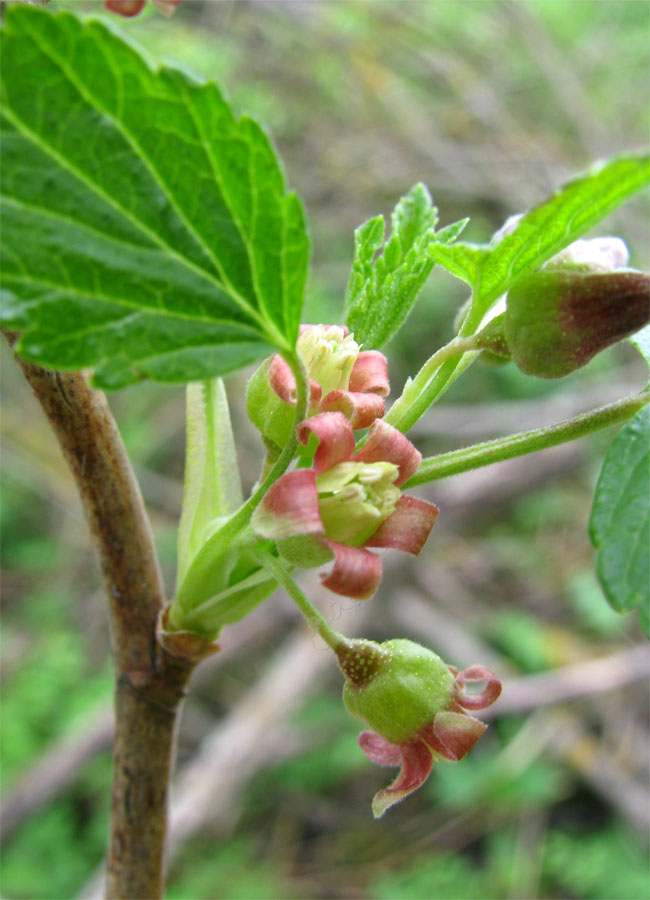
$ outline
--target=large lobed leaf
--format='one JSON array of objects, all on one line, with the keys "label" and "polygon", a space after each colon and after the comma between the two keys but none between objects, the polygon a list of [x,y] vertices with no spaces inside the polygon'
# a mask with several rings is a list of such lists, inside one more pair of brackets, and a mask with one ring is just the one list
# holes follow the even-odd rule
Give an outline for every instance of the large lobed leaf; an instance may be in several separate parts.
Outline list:
[{"label": "large lobed leaf", "polygon": [[480,245],[465,243],[432,245],[430,252],[433,259],[473,288],[473,318],[475,324],[517,276],[539,267],[562,248],[577,239],[650,182],[650,157],[646,154],[624,154],[600,161],[583,174],[565,184],[551,197],[519,218],[515,226],[495,243]]},{"label": "large lobed leaf", "polygon": [[98,383],[115,388],[145,376],[176,383],[224,373],[269,354],[274,349],[292,349],[297,335],[309,260],[309,243],[300,200],[286,189],[277,155],[263,130],[248,117],[236,118],[214,83],[200,83],[173,67],[154,71],[140,53],[102,23],[27,7],[9,8],[2,38],[2,272],[4,325],[23,332],[17,349],[26,357],[53,368],[95,367]]},{"label": "large lobed leaf", "polygon": [[606,456],[596,489],[590,522],[590,536],[597,553],[596,568],[602,587],[612,607],[619,612],[627,612],[637,607],[640,623],[646,634],[650,635],[650,407],[646,406],[620,431]]}]

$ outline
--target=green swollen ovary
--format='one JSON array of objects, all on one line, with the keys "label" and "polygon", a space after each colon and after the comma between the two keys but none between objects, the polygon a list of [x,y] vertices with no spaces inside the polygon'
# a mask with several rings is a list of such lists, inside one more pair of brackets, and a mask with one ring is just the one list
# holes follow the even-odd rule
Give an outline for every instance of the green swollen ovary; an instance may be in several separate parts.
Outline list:
[{"label": "green swollen ovary", "polygon": [[381,648],[390,651],[390,659],[383,664],[378,674],[367,683],[358,687],[346,680],[343,692],[343,700],[348,711],[390,742],[397,744],[414,740],[421,728],[432,722],[436,714],[448,708],[451,702],[454,676],[440,657],[431,651],[408,640],[396,639],[380,644]]},{"label": "green swollen ovary", "polygon": [[387,462],[363,463],[350,461],[337,464],[315,479],[319,498],[319,509],[325,533],[331,540],[358,546],[368,539],[394,511],[401,492],[393,483],[398,475],[398,466]]}]

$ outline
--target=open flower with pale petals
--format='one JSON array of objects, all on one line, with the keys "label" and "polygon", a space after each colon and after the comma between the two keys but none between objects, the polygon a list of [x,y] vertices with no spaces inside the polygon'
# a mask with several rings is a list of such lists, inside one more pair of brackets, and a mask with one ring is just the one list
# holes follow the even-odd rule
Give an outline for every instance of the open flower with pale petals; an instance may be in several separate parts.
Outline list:
[{"label": "open flower with pale petals", "polygon": [[[366,641],[347,641],[336,650],[340,666],[346,677],[343,698],[349,712],[374,729],[359,736],[359,746],[373,762],[386,766],[401,766],[400,772],[392,784],[375,795],[372,806],[376,819],[427,781],[435,760],[444,759],[455,762],[461,760],[483,734],[487,726],[466,711],[487,708],[497,700],[501,692],[501,685],[497,677],[484,666],[473,666],[462,671],[447,665],[432,651],[406,640],[392,640],[379,645]],[[468,691],[468,687],[483,684],[481,691]]]},{"label": "open flower with pale petals", "polygon": [[[310,382],[309,417],[324,412],[341,411],[354,429],[367,428],[375,419],[384,416],[385,400],[390,391],[386,357],[378,351],[361,351],[353,336],[345,326],[319,325],[302,325],[297,347],[308,371]],[[267,439],[280,447],[287,441],[293,425],[293,408],[296,402],[296,385],[294,376],[287,362],[278,354],[260,366],[251,378],[247,390],[247,409],[249,417]]]},{"label": "open flower with pale petals", "polygon": [[297,429],[298,440],[306,446],[313,436],[318,442],[311,468],[297,469],[282,476],[268,491],[253,515],[251,524],[258,535],[276,540],[280,554],[293,565],[307,567],[335,561],[331,572],[321,578],[324,586],[338,594],[360,600],[367,599],[375,592],[382,575],[382,560],[366,548],[396,548],[415,555],[422,549],[439,511],[435,505],[410,496],[402,496],[399,488],[418,468],[422,456],[403,434],[380,420],[374,420],[362,449],[356,452],[352,426],[341,412],[325,412],[303,421]]}]

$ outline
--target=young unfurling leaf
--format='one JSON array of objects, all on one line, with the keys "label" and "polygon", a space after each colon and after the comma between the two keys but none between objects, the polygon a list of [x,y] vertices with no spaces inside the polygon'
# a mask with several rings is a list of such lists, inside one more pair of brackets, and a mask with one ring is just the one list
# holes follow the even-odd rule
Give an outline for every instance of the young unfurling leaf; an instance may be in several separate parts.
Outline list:
[{"label": "young unfurling leaf", "polygon": [[[438,213],[425,186],[417,183],[399,202],[391,216],[391,236],[384,244],[384,220],[381,215],[371,219],[355,230],[355,255],[346,294],[346,323],[365,350],[381,347],[395,335],[408,315],[435,263],[429,253],[429,245],[438,242],[451,242],[459,235],[467,220],[455,223],[435,233]],[[383,243],[383,251],[375,257]]]}]

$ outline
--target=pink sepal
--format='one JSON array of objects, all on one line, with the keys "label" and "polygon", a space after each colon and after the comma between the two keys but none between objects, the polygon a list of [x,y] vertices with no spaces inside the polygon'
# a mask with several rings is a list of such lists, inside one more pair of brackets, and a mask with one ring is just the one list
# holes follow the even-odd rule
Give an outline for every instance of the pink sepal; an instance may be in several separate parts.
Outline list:
[{"label": "pink sepal", "polygon": [[378,418],[384,415],[385,403],[383,398],[373,393],[364,393],[341,390],[335,390],[329,392],[320,403],[320,408],[323,412],[336,411],[342,412],[348,420],[352,429],[367,428]]},{"label": "pink sepal", "polygon": [[307,445],[311,434],[315,434],[320,442],[314,456],[313,470],[317,476],[341,462],[349,460],[354,451],[355,441],[353,431],[342,412],[326,412],[305,420],[298,426],[297,433],[298,439],[303,445]]},{"label": "pink sepal", "polygon": [[379,351],[371,350],[360,352],[351,372],[348,388],[353,392],[372,393],[386,398],[390,392],[387,362],[386,357]]},{"label": "pink sepal", "polygon": [[[296,401],[296,385],[295,378],[288,364],[281,355],[276,354],[272,359],[268,372],[269,384],[278,397],[288,404],[295,405]],[[318,405],[322,394],[321,386],[314,380],[310,378],[310,406]]]},{"label": "pink sepal", "polygon": [[326,539],[335,554],[335,558],[332,570],[329,574],[321,576],[322,585],[337,594],[357,600],[366,600],[374,594],[381,579],[383,567],[381,559],[376,555],[362,548],[342,544]]},{"label": "pink sepal", "polygon": [[319,510],[318,497],[315,481],[315,472],[311,469],[297,469],[284,475],[268,489],[262,501],[253,514],[251,524],[255,532],[262,537],[277,540],[298,535],[311,534],[322,534],[324,530]]},{"label": "pink sepal", "polygon": [[371,761],[379,765],[386,766],[397,766],[401,764],[402,758],[401,752],[399,747],[391,743],[376,733],[367,731],[361,733],[358,738],[358,743],[361,749]]},{"label": "pink sepal", "polygon": [[104,0],[104,7],[109,10],[125,17],[129,17],[137,15],[145,5],[146,0]]},{"label": "pink sepal", "polygon": [[354,457],[354,461],[369,462],[387,461],[397,465],[399,469],[398,479],[394,483],[398,486],[402,484],[415,473],[423,457],[405,436],[395,428],[378,419],[371,426],[366,443]]},{"label": "pink sepal", "polygon": [[431,771],[433,763],[433,757],[427,746],[422,740],[400,746],[402,761],[402,768],[397,778],[388,788],[378,792],[373,799],[372,807],[375,818],[379,818],[391,807],[419,788],[427,779]]},{"label": "pink sepal", "polygon": [[[460,705],[467,709],[483,709],[493,704],[501,694],[502,688],[501,682],[490,670],[483,666],[475,665],[458,673],[455,684],[455,698]],[[465,684],[475,684],[485,682],[485,686],[483,690],[477,693],[468,694],[465,690]]]},{"label": "pink sepal", "polygon": [[369,539],[365,541],[364,546],[370,547],[398,549],[416,556],[421,551],[436,520],[439,510],[434,504],[411,496],[401,496],[397,502],[395,510]]},{"label": "pink sepal", "polygon": [[441,711],[435,717],[432,725],[427,726],[420,731],[420,735],[430,748],[448,760],[456,762],[463,758],[485,731],[487,727],[484,723],[473,717],[461,712]]}]

